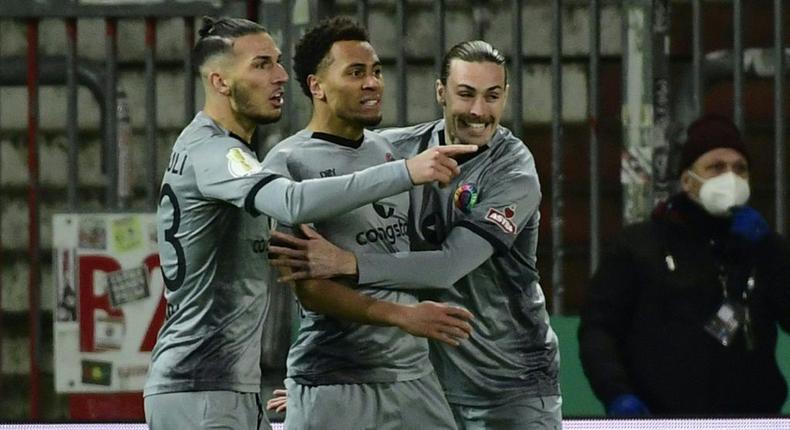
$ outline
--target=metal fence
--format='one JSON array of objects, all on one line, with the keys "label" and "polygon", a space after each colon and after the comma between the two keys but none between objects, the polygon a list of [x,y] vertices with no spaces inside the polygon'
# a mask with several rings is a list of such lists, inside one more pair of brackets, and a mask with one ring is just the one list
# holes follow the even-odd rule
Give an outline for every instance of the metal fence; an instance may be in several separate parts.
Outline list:
[{"label": "metal fence", "polygon": [[[744,2],[644,0],[543,1],[495,0],[473,2],[384,0],[380,1],[256,0],[218,2],[209,0],[178,1],[177,7],[166,1],[88,2],[73,0],[45,2],[0,2],[0,17],[26,23],[26,57],[0,57],[0,86],[25,86],[27,90],[27,155],[28,265],[31,419],[39,417],[41,337],[41,232],[39,168],[39,89],[41,85],[64,86],[68,154],[65,210],[80,211],[78,88],[88,88],[98,106],[104,173],[103,203],[106,210],[119,210],[129,206],[135,194],[130,189],[123,143],[130,132],[124,96],[118,89],[118,25],[125,20],[143,20],[145,30],[137,43],[144,46],[145,171],[141,198],[143,208],[155,209],[161,172],[158,154],[158,88],[157,23],[164,19],[183,19],[183,99],[171,101],[184,104],[184,125],[191,120],[196,108],[195,78],[190,50],[195,40],[195,17],[225,13],[241,14],[265,24],[280,39],[286,68],[290,70],[291,49],[301,30],[322,17],[341,13],[353,16],[373,29],[373,17],[389,16],[395,33],[394,56],[381,59],[395,71],[395,124],[407,124],[416,101],[409,99],[410,66],[428,64],[436,74],[448,44],[448,30],[463,24],[448,17],[467,16],[475,37],[487,38],[495,26],[509,28],[510,115],[505,124],[527,142],[540,141],[541,127],[548,129],[548,151],[538,145],[532,151],[545,153],[550,169],[540,174],[548,180],[550,216],[542,224],[550,226],[550,236],[541,241],[543,267],[550,267],[551,310],[558,315],[566,311],[567,235],[569,227],[584,230],[586,238],[582,253],[586,260],[584,277],[599,265],[603,217],[601,160],[605,144],[621,160],[622,218],[626,223],[644,218],[656,200],[672,192],[672,154],[677,141],[682,140],[682,128],[705,109],[707,89],[721,82],[732,83],[731,112],[736,124],[749,131],[745,110],[744,86],[750,81],[772,79],[773,108],[772,201],[774,223],[778,232],[785,232],[786,174],[784,85],[786,56],[784,22],[786,14],[782,0],[760,6],[773,18],[773,44],[744,48],[744,35],[756,28],[743,18]],[[564,65],[583,64],[586,70],[586,119],[571,125],[585,135],[587,151],[578,152],[579,141],[569,142],[564,132],[569,123],[563,116]],[[536,125],[525,116],[525,78],[532,63],[550,63],[551,121]],[[567,225],[566,193],[567,160],[586,157],[588,173],[580,184],[586,188],[587,226]],[[535,35],[524,25],[528,3],[550,7],[550,57],[528,52],[524,42]],[[81,61],[77,46],[80,21],[87,18],[103,19],[105,55],[103,64]],[[431,9],[434,32],[430,59],[412,53],[407,45],[410,13],[414,8]],[[731,15],[732,46],[709,50],[704,43],[705,8],[726,8]],[[585,53],[563,53],[568,11],[587,13],[588,45]],[[40,56],[40,29],[43,18],[64,21],[66,48],[63,56]],[[671,52],[673,29],[673,10],[690,11],[691,55],[678,57]],[[601,14],[606,7],[620,15],[621,43],[619,52],[601,53]],[[281,137],[300,129],[298,104],[288,102],[283,120],[271,133]],[[601,97],[619,89],[621,96],[615,109],[604,110]],[[602,78],[602,66],[621,72],[616,80]],[[290,100],[298,98],[296,84],[287,87]],[[493,20],[509,14],[509,22]],[[22,285],[0,285],[0,290]],[[19,109],[1,103],[2,109]]]}]

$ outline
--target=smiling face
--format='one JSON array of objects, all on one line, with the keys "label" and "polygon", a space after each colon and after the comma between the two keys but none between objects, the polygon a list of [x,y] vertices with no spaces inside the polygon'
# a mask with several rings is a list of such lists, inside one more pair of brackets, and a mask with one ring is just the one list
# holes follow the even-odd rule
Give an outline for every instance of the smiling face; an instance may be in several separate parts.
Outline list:
[{"label": "smiling face", "polygon": [[280,51],[271,37],[266,33],[257,33],[240,37],[234,40],[232,59],[227,76],[228,88],[228,94],[232,111],[240,120],[259,124],[275,122],[281,117],[284,100],[284,86],[288,79],[288,75],[280,62]]},{"label": "smiling face", "polygon": [[314,100],[323,102],[331,115],[341,127],[362,128],[379,124],[382,118],[381,103],[384,86],[380,61],[373,47],[367,41],[340,41],[333,44],[329,52],[318,69],[317,73],[309,78],[310,89]]},{"label": "smiling face", "polygon": [[450,64],[446,85],[437,80],[436,99],[443,107],[445,123],[445,136],[448,143],[474,144],[479,146],[487,144],[491,139],[501,119],[505,107],[507,95],[506,73],[504,66],[493,62],[469,62],[454,58]]}]

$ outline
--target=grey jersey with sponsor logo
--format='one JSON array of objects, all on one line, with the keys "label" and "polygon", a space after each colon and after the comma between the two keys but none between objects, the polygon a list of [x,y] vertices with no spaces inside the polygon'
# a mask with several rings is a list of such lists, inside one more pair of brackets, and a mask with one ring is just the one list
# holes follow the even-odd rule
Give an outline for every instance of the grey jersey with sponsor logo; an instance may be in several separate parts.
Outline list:
[{"label": "grey jersey with sponsor logo", "polygon": [[[389,382],[417,379],[431,372],[427,341],[408,334],[396,328],[366,325],[343,321],[313,312],[302,311],[299,333],[289,352],[288,361],[288,376],[298,383],[306,385]],[[361,142],[353,142],[334,136],[303,130],[274,147],[263,162],[265,168],[298,181],[311,178],[340,175],[393,160],[392,147],[387,141],[374,133],[366,131]],[[313,225],[325,238],[346,249],[378,253],[393,253],[409,249],[407,226],[409,193],[401,193]],[[415,295],[408,291],[359,288],[359,292],[382,300],[410,304],[418,302]]]},{"label": "grey jersey with sponsor logo", "polygon": [[[495,250],[495,254],[448,289],[435,290],[429,294],[432,299],[465,307],[474,314],[472,337],[455,348],[435,342],[431,344],[431,359],[451,403],[482,406],[500,403],[522,396],[546,396],[559,394],[559,355],[556,335],[550,326],[536,266],[539,215],[540,187],[533,157],[528,148],[507,129],[499,127],[490,143],[471,156],[461,160],[461,173],[447,188],[429,184],[411,191],[411,220],[409,225],[413,250],[437,250],[452,228],[466,228],[489,242]],[[399,152],[399,156],[405,157],[444,143],[444,120],[414,126],[382,131]]]},{"label": "grey jersey with sponsor logo", "polygon": [[260,210],[286,220],[323,219],[410,189],[411,181],[404,162],[389,163],[347,176],[295,183],[263,170],[253,150],[200,111],[181,134],[174,145],[169,165],[163,179],[157,216],[160,259],[166,286],[167,317],[158,337],[144,391],[145,395],[179,391],[224,390],[258,393],[260,384],[260,339],[269,304],[269,287],[272,277],[266,257],[269,234],[268,217],[259,215]]}]

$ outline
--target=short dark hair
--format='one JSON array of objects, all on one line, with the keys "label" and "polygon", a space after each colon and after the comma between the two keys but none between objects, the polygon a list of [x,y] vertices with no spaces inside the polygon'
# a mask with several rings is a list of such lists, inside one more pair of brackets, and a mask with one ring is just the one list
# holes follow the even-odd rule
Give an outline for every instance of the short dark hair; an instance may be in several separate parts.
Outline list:
[{"label": "short dark hair", "polygon": [[[505,57],[494,47],[490,43],[480,40],[468,41],[459,43],[450,48],[444,56],[439,79],[443,85],[446,85],[450,70],[450,64],[453,59],[457,59],[468,62],[490,62],[504,66],[505,64]],[[505,66],[505,83],[507,83],[507,69]]]},{"label": "short dark hair", "polygon": [[308,76],[318,71],[334,43],[341,41],[358,41],[369,42],[369,36],[365,28],[351,18],[339,16],[323,20],[306,32],[296,44],[293,59],[293,66],[295,75],[303,92],[308,98],[312,98],[307,81]]},{"label": "short dark hair", "polygon": [[265,27],[255,22],[246,19],[223,17],[217,18],[205,16],[201,27],[198,33],[199,37],[193,51],[193,61],[197,70],[210,58],[218,54],[223,54],[232,50],[234,39],[251,34],[262,33],[268,33]]}]

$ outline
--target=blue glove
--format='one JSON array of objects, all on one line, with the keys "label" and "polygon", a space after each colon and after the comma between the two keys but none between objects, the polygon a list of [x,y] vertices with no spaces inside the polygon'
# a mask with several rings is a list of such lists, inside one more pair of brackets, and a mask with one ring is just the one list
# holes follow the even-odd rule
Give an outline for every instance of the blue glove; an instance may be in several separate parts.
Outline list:
[{"label": "blue glove", "polygon": [[617,397],[607,405],[606,412],[608,416],[632,417],[641,416],[649,416],[650,412],[642,400],[633,394],[624,394]]},{"label": "blue glove", "polygon": [[749,206],[740,206],[732,209],[732,216],[730,232],[734,235],[753,243],[759,241],[767,236],[770,231],[769,225],[759,212]]}]

